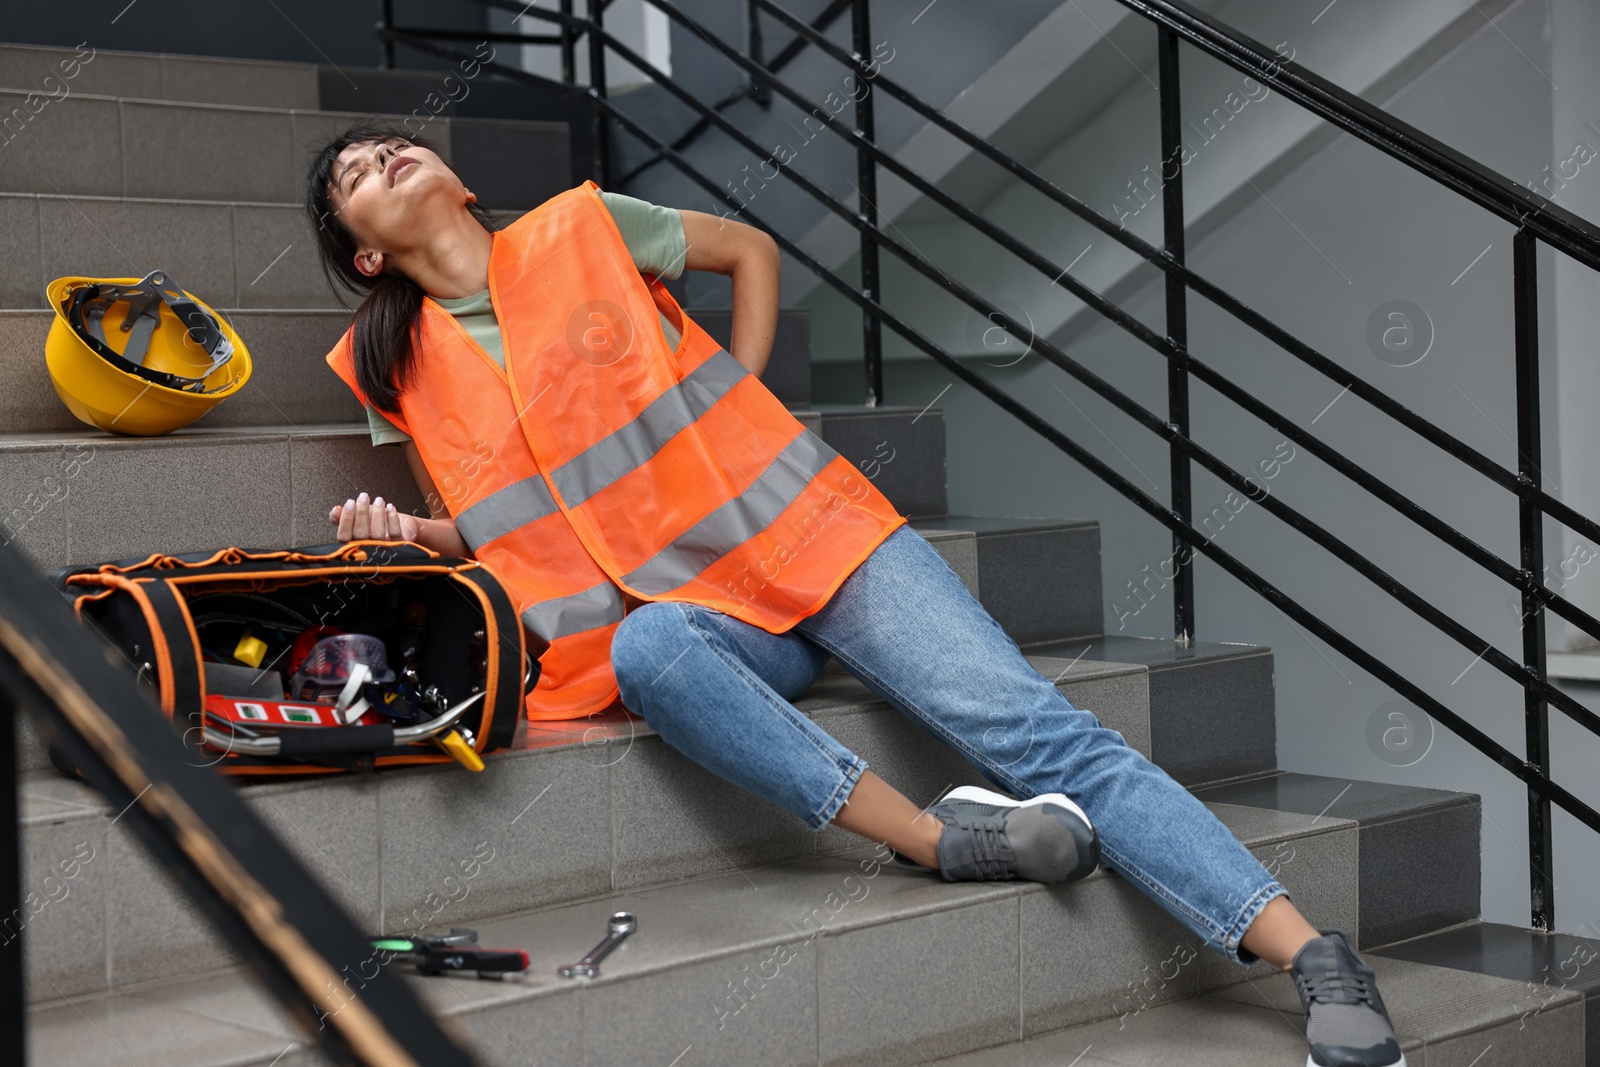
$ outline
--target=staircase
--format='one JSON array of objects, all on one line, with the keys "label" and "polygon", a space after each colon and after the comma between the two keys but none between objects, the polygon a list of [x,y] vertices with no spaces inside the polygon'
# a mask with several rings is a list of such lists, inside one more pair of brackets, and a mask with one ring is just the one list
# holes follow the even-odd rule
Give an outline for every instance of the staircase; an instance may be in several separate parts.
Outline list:
[{"label": "staircase", "polygon": [[[534,964],[521,981],[415,979],[418,990],[489,1064],[978,1065],[1303,1064],[1303,1021],[1286,976],[1226,963],[1131,886],[1105,869],[1075,885],[957,884],[878,862],[880,851],[837,829],[813,834],[791,817],[701,772],[619,707],[580,721],[534,724],[479,777],[448,766],[242,788],[250,803],[372,932],[472,924],[485,943],[526,947]],[[0,153],[0,206],[9,239],[0,279],[0,522],[40,570],[164,551],[323,544],[329,506],[365,488],[410,509],[422,503],[398,449],[372,448],[359,407],[321,361],[349,320],[322,284],[296,188],[310,144],[351,120],[315,66],[103,52]],[[1098,524],[1091,520],[947,515],[943,418],[937,408],[810,405],[808,316],[785,311],[767,382],[800,418],[865,471],[959,574],[1040,671],[1197,794],[1280,878],[1310,920],[1350,931],[1375,967],[1411,1064],[1582,1064],[1600,1045],[1598,944],[1479,921],[1480,813],[1476,796],[1278,771],[1271,650],[1104,636]],[[36,1064],[301,1065],[324,1062],[93,792],[57,775],[23,723],[23,883],[31,1058]],[[76,424],[54,395],[43,365],[45,280],[64,274],[139,276],[158,265],[224,311],[250,345],[257,371],[246,389],[188,428],[160,439],[118,439]],[[919,803],[980,776],[833,664],[797,705]],[[501,117],[440,114],[427,127],[470,186],[497,189],[489,205],[515,215],[571,184],[564,127]],[[9,111],[67,51],[0,45],[0,92]],[[563,982],[554,969],[583,955],[621,908],[641,922],[592,983]],[[432,75],[348,70],[401,116]],[[693,311],[726,340],[726,313]],[[542,161],[512,181],[501,159]]]}]

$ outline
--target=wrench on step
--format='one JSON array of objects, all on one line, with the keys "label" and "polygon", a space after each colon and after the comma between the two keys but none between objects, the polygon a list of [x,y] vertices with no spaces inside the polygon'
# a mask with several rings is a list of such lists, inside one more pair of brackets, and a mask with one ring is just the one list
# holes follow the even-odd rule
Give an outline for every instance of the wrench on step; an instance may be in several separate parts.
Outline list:
[{"label": "wrench on step", "polygon": [[579,962],[559,967],[557,973],[561,978],[595,978],[599,976],[599,963],[614,947],[637,929],[637,918],[630,912],[616,912],[609,918],[607,936],[598,944]]}]

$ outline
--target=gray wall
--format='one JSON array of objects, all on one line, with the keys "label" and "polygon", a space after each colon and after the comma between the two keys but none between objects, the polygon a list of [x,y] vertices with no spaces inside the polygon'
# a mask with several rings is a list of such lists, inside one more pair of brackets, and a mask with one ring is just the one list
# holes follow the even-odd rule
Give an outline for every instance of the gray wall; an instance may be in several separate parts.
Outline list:
[{"label": "gray wall", "polygon": [[[1191,253],[1191,264],[1343,365],[1508,468],[1515,469],[1510,228],[1347,136],[1339,138],[1272,183]],[[1383,761],[1368,734],[1375,717],[1381,730],[1396,695],[1206,559],[1196,566],[1199,637],[1270,646],[1276,651],[1279,763],[1283,769],[1469,791],[1483,795],[1483,915],[1494,922],[1528,923],[1525,790],[1511,777],[1441,726],[1425,756],[1406,767]],[[1569,156],[1576,141],[1600,151],[1594,63],[1600,17],[1580,0],[1521,0],[1380,105],[1517,180],[1532,183]],[[1107,633],[1171,635],[1170,589],[1130,617],[1126,588],[1171,554],[1163,528],[930,360],[889,363],[888,401],[921,406],[944,392],[952,512],[1096,518],[1103,524]],[[1309,370],[1200,300],[1191,300],[1191,346],[1197,356],[1324,439],[1509,562],[1517,561],[1517,514],[1512,498],[1350,396]],[[1521,689],[1265,511],[1251,504],[1216,528],[1216,542],[1511,751],[1524,749]],[[1276,498],[1303,511],[1512,658],[1521,656],[1511,592],[1301,450],[1269,484]],[[1593,275],[1546,252],[1539,262],[1544,294],[1545,489],[1596,515],[1593,408],[1600,398],[1592,347],[1600,290]],[[973,359],[968,364],[1034,408],[1158,500],[1167,500],[1166,452],[1154,438],[1059,370],[1032,354],[1012,368]],[[1152,350],[1104,325],[1072,341],[1067,353],[1159,412],[1165,411],[1165,366]],[[1570,932],[1600,920],[1600,849],[1595,835],[1557,814],[1557,926]],[[1196,438],[1239,470],[1272,453],[1282,438],[1202,386],[1192,388]],[[1370,315],[1396,298],[1421,305],[1433,323],[1433,345],[1421,362],[1403,368],[1378,359],[1365,340]],[[1593,806],[1600,803],[1594,774],[1600,743],[1552,711],[1555,777]],[[1553,195],[1555,202],[1600,219],[1600,158]],[[860,401],[858,365],[819,367],[818,399]],[[1600,588],[1600,559],[1578,570],[1560,591],[1592,607]],[[1196,516],[1222,505],[1229,492],[1217,479],[1195,473]],[[1129,304],[1139,319],[1161,327],[1160,292],[1146,287]],[[1553,577],[1578,541],[1550,527],[1546,550]],[[926,250],[944,240],[941,227],[907,224],[904,235]],[[1185,81],[1208,62],[1185,50]],[[942,316],[932,305],[905,309],[919,318]],[[1552,648],[1572,637],[1551,627]]]}]

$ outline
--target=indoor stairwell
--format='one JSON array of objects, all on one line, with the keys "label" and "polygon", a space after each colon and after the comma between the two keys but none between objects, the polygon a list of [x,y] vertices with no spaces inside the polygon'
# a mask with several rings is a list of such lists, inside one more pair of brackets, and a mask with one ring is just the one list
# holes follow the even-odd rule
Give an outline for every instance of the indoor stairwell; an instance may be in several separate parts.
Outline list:
[{"label": "indoor stairwell", "polygon": [[[250,803],[373,933],[416,924],[476,926],[484,943],[526,947],[534,965],[518,982],[415,978],[419,993],[468,1038],[484,1063],[893,1065],[943,1060],[975,1065],[1302,1064],[1304,1020],[1285,976],[1228,964],[1108,869],[1074,885],[956,884],[880,862],[882,853],[837,829],[812,834],[791,817],[709,776],[666,747],[643,723],[616,709],[580,721],[535,724],[480,777],[447,766],[242,788]],[[316,66],[105,52],[0,151],[0,305],[0,523],[39,569],[225,546],[275,548],[326,543],[330,505],[364,489],[414,509],[422,503],[398,449],[372,448],[360,410],[322,360],[349,321],[326,290],[298,199],[306,148],[357,116],[331,108]],[[937,407],[810,405],[808,317],[785,310],[767,381],[798,417],[862,469],[930,541],[1047,678],[1191,789],[1274,871],[1312,922],[1348,930],[1373,965],[1411,1064],[1581,1063],[1600,1046],[1591,943],[1479,921],[1480,813],[1474,795],[1277,771],[1271,650],[1104,636],[1099,526],[1092,520],[947,515],[943,421]],[[25,737],[23,894],[63,857],[88,855],[67,891],[25,922],[32,1062],[279,1066],[324,1062],[91,790],[55,774],[37,740]],[[115,438],[77,424],[57,400],[44,369],[45,281],[64,274],[135,276],[159,266],[224,312],[249,344],[257,367],[249,387],[188,428],[158,439]],[[833,664],[798,706],[919,803],[982,777]],[[497,189],[487,204],[514,216],[574,182],[562,125],[444,113],[427,123],[469,185]],[[0,46],[0,93],[9,112],[66,50]],[[620,908],[641,924],[588,984],[559,980],[554,968],[582,956]],[[357,72],[389,79],[397,102],[433,75]],[[476,875],[451,887],[444,879],[488,849]],[[726,313],[690,311],[725,339]]]}]

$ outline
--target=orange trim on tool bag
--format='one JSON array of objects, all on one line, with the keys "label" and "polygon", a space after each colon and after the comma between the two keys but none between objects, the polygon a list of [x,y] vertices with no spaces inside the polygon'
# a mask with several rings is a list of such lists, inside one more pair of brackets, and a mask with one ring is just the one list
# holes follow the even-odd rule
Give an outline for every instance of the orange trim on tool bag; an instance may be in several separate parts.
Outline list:
[{"label": "orange trim on tool bag", "polygon": [[204,659],[198,639],[198,633],[185,597],[172,581],[168,580],[164,583],[171,589],[172,595],[184,620],[186,629],[194,650],[194,660],[198,674],[197,680],[201,703],[201,708],[197,709],[203,729],[204,718],[203,713],[206,694]]},{"label": "orange trim on tool bag", "polygon": [[[154,553],[137,563],[126,566],[103,564],[93,571],[68,576],[66,581],[85,580],[91,575],[108,574],[124,574],[143,569],[165,570],[214,566],[221,563],[234,564],[248,561],[297,563],[324,560],[334,560],[364,562],[370,558],[365,546],[391,547],[397,545],[411,546],[425,553],[429,559],[442,558],[442,554],[416,542],[365,540],[346,541],[346,547],[335,552],[315,555],[288,550],[280,550],[269,553],[252,553],[234,546],[220,549],[204,560],[186,561],[167,554]],[[466,560],[465,563],[476,565],[476,560]]]},{"label": "orange trim on tool bag", "polygon": [[[289,571],[244,571],[226,574],[178,575],[164,580],[172,583],[209,582],[228,582],[260,579],[281,580],[286,585],[296,584],[295,579],[343,573],[345,568],[330,567],[301,569]],[[379,577],[399,576],[412,573],[429,574],[453,574],[467,568],[419,563],[411,564],[392,564],[384,568],[380,575],[370,576],[375,580]]]},{"label": "orange trim on tool bag", "polygon": [[[494,618],[493,606],[485,592],[469,579],[459,578],[459,583],[470,588],[479,601],[485,620],[486,677],[484,683],[485,700],[479,722],[479,729],[474,738],[474,750],[481,752],[487,743],[494,718],[494,704],[499,697],[498,682],[499,656],[491,653],[499,647],[498,626]],[[491,694],[495,697],[494,702],[488,698]]]},{"label": "orange trim on tool bag", "polygon": [[153,605],[141,586],[145,583],[156,579],[129,579],[115,573],[106,573],[100,579],[114,588],[122,588],[132,597],[144,616],[151,633],[153,649],[156,658],[157,674],[161,708],[171,719],[175,708],[175,688],[173,678],[174,669],[168,644]]},{"label": "orange trim on tool bag", "polygon": [[79,594],[75,598],[73,602],[74,612],[82,619],[82,608],[85,603],[105,598],[117,591],[112,588],[104,588],[100,592]]}]

